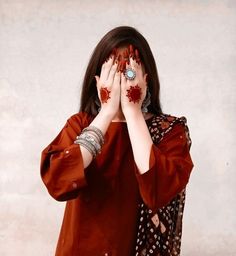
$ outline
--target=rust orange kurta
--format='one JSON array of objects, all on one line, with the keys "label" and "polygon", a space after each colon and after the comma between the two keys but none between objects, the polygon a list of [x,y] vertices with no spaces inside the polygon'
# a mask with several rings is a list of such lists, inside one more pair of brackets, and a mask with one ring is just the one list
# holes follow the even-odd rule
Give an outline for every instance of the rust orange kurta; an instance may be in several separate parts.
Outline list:
[{"label": "rust orange kurta", "polygon": [[[89,125],[93,118],[83,111],[71,116],[54,140],[42,151],[40,169],[42,179],[51,196],[59,201],[67,201],[62,225],[56,249],[56,256],[133,256],[136,239],[138,216],[138,205],[141,199],[154,211],[166,204],[187,185],[193,165],[183,124],[177,124],[163,139],[158,145],[152,145],[149,163],[149,169],[145,174],[140,174],[135,162],[129,137],[127,123],[123,122],[111,122],[105,135],[105,143],[100,154],[94,159],[88,167],[84,169],[80,146],[73,143],[83,128]],[[147,126],[151,122],[151,118],[146,120]]]}]

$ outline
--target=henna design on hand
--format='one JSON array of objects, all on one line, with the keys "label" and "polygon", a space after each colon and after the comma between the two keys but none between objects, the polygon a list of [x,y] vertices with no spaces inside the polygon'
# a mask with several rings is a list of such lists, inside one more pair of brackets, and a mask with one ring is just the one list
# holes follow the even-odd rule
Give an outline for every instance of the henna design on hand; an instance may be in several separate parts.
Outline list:
[{"label": "henna design on hand", "polygon": [[130,44],[129,47],[129,56],[130,58],[134,58],[134,48],[132,44]]},{"label": "henna design on hand", "polygon": [[131,43],[123,52],[122,54],[118,54],[118,51],[116,47],[113,48],[110,53],[108,58],[107,58],[105,62],[107,62],[112,56],[113,55],[115,60],[118,64],[118,68],[117,71],[121,71],[123,74],[126,68],[126,64],[129,65],[130,65],[130,58],[134,59],[140,66],[141,62],[141,61],[138,49],[135,49],[135,48]]},{"label": "henna design on hand", "polygon": [[129,102],[139,103],[142,94],[141,87],[140,88],[138,84],[135,86],[130,86],[130,89],[127,90],[127,95],[125,95],[129,98]]},{"label": "henna design on hand", "polygon": [[133,59],[139,64],[141,64],[141,62],[139,52],[137,48],[136,50],[132,44],[128,46],[130,47],[129,48],[130,54],[129,52],[129,57]]},{"label": "henna design on hand", "polygon": [[101,101],[103,103],[107,103],[108,99],[110,99],[110,94],[111,90],[110,92],[107,87],[101,87],[100,91]]},{"label": "henna design on hand", "polygon": [[136,61],[140,66],[141,62],[138,50],[136,48],[135,50],[135,57]]}]

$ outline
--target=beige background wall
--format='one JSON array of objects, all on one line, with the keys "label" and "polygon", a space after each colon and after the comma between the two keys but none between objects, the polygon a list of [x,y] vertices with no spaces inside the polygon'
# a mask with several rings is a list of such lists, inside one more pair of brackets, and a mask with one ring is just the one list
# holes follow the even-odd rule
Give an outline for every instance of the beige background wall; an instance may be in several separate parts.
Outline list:
[{"label": "beige background wall", "polygon": [[91,52],[102,36],[112,28],[119,25],[134,25],[147,39],[155,56],[161,83],[161,99],[164,112],[179,116],[183,115],[187,117],[192,141],[192,157],[195,164],[190,181],[188,185],[183,227],[182,256],[236,255],[236,196],[235,185],[236,175],[235,171],[236,161],[235,153],[236,107],[235,71],[236,57],[235,47],[236,43],[236,1],[173,1],[120,0],[115,3],[111,1],[47,0],[0,0],[0,159],[0,255],[48,256],[53,255],[62,219],[64,204],[56,201],[49,196],[39,176],[39,164],[41,151],[57,134],[65,123],[68,117],[77,112],[79,104],[80,85]]}]

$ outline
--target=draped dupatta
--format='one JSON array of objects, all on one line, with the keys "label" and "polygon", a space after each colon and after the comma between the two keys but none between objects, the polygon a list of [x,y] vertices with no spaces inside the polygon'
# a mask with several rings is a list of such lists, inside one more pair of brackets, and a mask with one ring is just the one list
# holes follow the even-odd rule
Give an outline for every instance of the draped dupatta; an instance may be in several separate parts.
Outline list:
[{"label": "draped dupatta", "polygon": [[[185,203],[186,187],[185,187],[166,204],[154,211],[152,211],[142,200],[139,206],[139,219],[137,237],[136,241],[135,256],[176,256],[180,255],[182,230],[182,222]],[[154,143],[157,145],[161,142],[164,137],[177,124],[179,123],[184,124],[188,147],[190,148],[192,143],[190,137],[186,119],[184,116],[180,117],[176,117],[166,114],[162,114],[155,117],[148,128]]]}]

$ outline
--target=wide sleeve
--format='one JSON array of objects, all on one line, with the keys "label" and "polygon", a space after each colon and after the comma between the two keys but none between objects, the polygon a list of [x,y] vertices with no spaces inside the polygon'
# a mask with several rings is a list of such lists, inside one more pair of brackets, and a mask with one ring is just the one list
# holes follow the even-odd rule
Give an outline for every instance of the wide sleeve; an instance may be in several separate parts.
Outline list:
[{"label": "wide sleeve", "polygon": [[59,201],[64,201],[76,198],[78,195],[81,189],[87,185],[85,173],[81,151],[79,145],[74,143],[75,138],[81,131],[84,125],[84,117],[82,113],[77,114],[79,115],[73,115],[68,119],[67,119],[66,123],[59,133],[51,143],[41,152],[40,173],[42,179],[50,195],[55,199]]},{"label": "wide sleeve", "polygon": [[187,140],[187,136],[184,125],[178,122],[168,133],[166,133],[160,143],[156,144],[152,144],[149,161],[149,170],[142,174],[140,173],[136,163],[134,163],[136,176],[139,184],[140,193],[145,204],[154,212],[167,204],[180,192],[184,189],[187,184],[194,165],[191,158],[190,153],[189,145]]}]

